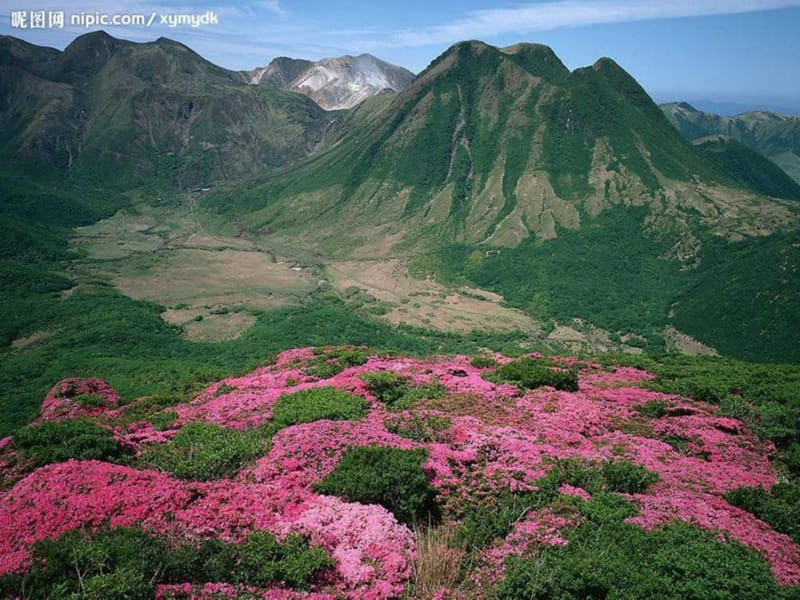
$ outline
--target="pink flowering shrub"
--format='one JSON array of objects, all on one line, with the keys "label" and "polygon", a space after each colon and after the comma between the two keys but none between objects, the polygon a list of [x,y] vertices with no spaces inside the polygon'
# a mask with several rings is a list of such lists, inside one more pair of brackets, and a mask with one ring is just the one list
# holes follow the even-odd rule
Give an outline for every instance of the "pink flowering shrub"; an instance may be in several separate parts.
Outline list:
[{"label": "pink flowering shrub", "polygon": [[[335,564],[328,578],[306,593],[277,588],[244,588],[216,582],[159,586],[157,598],[213,598],[249,594],[262,598],[391,598],[403,595],[411,577],[415,553],[413,533],[381,505],[356,503],[314,491],[352,448],[372,446],[421,451],[423,473],[438,495],[443,519],[450,525],[461,525],[473,506],[489,506],[504,494],[519,499],[543,497],[538,485],[560,465],[634,464],[642,469],[622,474],[621,495],[634,510],[620,531],[660,531],[676,519],[745,545],[765,559],[780,584],[800,584],[800,552],[792,539],[725,501],[724,494],[741,487],[770,487],[778,480],[769,459],[774,447],[757,439],[737,420],[719,417],[714,406],[640,387],[653,376],[634,368],[604,369],[563,356],[543,367],[554,372],[577,369],[577,390],[541,387],[520,391],[517,385],[485,379],[493,364],[463,356],[423,359],[371,356],[324,354],[301,348],[281,354],[273,365],[213,384],[190,401],[167,409],[178,417],[164,432],[146,422],[115,422],[117,396],[100,380],[68,380],[53,388],[42,407],[42,420],[57,421],[77,416],[100,417],[113,429],[115,439],[141,456],[164,454],[186,424],[213,424],[237,432],[270,431],[271,436],[236,475],[222,481],[198,481],[190,474],[183,480],[165,472],[93,461],[69,461],[39,468],[0,493],[0,574],[22,571],[29,565],[33,543],[82,527],[138,525],[151,532],[172,538],[238,542],[254,531],[268,531],[281,538],[298,532],[332,555]],[[560,551],[593,510],[604,510],[594,491],[573,480],[557,483],[541,506],[512,503],[499,536],[489,531],[487,544],[475,550],[474,590],[495,585],[515,558],[522,560],[540,551]],[[365,401],[355,420],[288,420],[277,430],[273,418],[277,402],[296,391],[329,386]],[[401,410],[394,410],[369,389],[373,371],[405,387]],[[11,470],[15,462],[13,441],[0,441],[0,465]],[[623,484],[642,471],[656,474],[645,488],[625,488]],[[94,407],[73,400],[84,393],[103,399]],[[405,396],[422,385],[438,392]],[[459,597],[457,593],[441,590],[442,597]],[[525,361],[536,368],[539,355]],[[498,365],[513,362],[495,355]]]},{"label": "pink flowering shrub", "polygon": [[81,379],[77,378],[63,380],[54,386],[47,395],[41,407],[40,412],[42,421],[57,421],[82,417],[95,417],[116,406],[119,398],[117,393],[103,380],[96,378]]}]

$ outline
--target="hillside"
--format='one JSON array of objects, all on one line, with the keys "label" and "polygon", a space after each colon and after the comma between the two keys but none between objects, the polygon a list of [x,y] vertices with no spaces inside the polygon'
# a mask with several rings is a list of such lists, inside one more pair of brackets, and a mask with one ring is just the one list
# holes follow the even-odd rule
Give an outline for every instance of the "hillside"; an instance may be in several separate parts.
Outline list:
[{"label": "hillside", "polygon": [[371,97],[386,92],[397,92],[408,86],[414,77],[413,73],[401,67],[388,63],[368,54],[364,54],[357,56],[346,56],[324,59],[316,62],[280,57],[273,60],[267,67],[254,70],[249,75],[251,84],[274,86],[308,96],[323,108],[330,111],[334,110],[351,109]]},{"label": "hillside", "polygon": [[733,139],[753,149],[767,157],[793,178],[795,182],[800,183],[800,117],[783,115],[778,113],[761,111],[744,113],[731,117],[726,117],[698,110],[686,103],[669,103],[661,106],[666,116],[688,140],[692,140],[711,135],[723,135]]},{"label": "hillside", "polygon": [[[369,353],[363,347],[288,350],[252,373],[211,384],[189,401],[176,404],[150,397],[126,403],[101,379],[71,379],[58,383],[45,398],[37,422],[0,442],[3,484],[0,493],[0,591],[8,597],[32,588],[46,595],[84,590],[133,598],[203,598],[242,593],[268,598],[498,598],[587,596],[701,598],[713,595],[795,598],[800,580],[796,484],[779,483],[771,443],[732,415],[754,397],[765,411],[778,407],[755,373],[750,383],[741,371],[731,381],[742,386],[723,408],[673,393],[689,380],[562,357],[527,356],[514,360],[498,355],[417,358]],[[732,364],[709,364],[719,385]],[[796,377],[798,372],[773,368],[770,375]],[[652,368],[668,374],[670,366],[651,362]]]},{"label": "hillside", "polygon": [[[765,198],[682,138],[635,80],[608,58],[570,73],[548,47],[526,44],[500,49],[478,42],[465,42],[450,48],[395,97],[370,103],[350,114],[340,126],[346,133],[339,142],[304,163],[271,178],[248,182],[247,188],[222,188],[204,199],[204,206],[236,219],[249,231],[269,230],[271,243],[310,248],[323,257],[370,259],[406,256],[416,276],[434,276],[448,285],[471,285],[499,293],[512,305],[543,321],[584,319],[623,339],[635,336],[652,350],[662,348],[664,327],[681,322],[679,329],[696,338],[701,310],[686,293],[700,284],[722,288],[714,279],[730,253],[723,247],[757,247],[787,255],[789,269],[796,274],[797,209]],[[749,292],[776,299],[768,309],[748,297],[755,340],[730,331],[730,322],[702,326],[702,342],[728,354],[763,360],[797,359],[795,335],[767,318],[775,310],[800,323],[800,316],[790,300],[799,280],[797,276],[763,280],[776,288]],[[777,268],[775,255],[753,257],[768,273]],[[760,239],[783,236],[785,247],[760,243]]]},{"label": "hillside", "polygon": [[[17,108],[2,113],[15,127],[1,129],[2,148],[13,155],[2,172],[0,314],[0,432],[10,432],[28,421],[53,381],[69,376],[101,376],[128,398],[153,393],[186,393],[209,380],[238,372],[273,352],[304,344],[351,343],[421,352],[492,350],[566,352],[696,352],[775,362],[798,361],[800,243],[796,206],[762,197],[678,135],[640,86],[609,58],[570,73],[548,47],[526,43],[501,50],[475,41],[451,47],[402,92],[371,97],[353,109],[328,114],[302,95],[248,83],[243,75],[214,67],[183,46],[167,40],[137,45],[94,33],[78,39],[62,53],[3,37],[2,81]],[[166,156],[184,166],[163,172],[147,147],[152,143],[146,120],[126,120],[141,98],[166,109],[152,140],[186,149]],[[212,149],[216,166],[243,154],[229,170],[195,170],[194,148],[207,132],[228,141]],[[243,122],[251,100],[271,109],[284,100],[300,111]],[[90,127],[79,120],[62,134],[52,134],[78,100],[86,103]],[[193,98],[188,128],[175,125],[172,100]],[[60,89],[67,100],[36,112],[22,110],[51,98]],[[307,143],[320,126],[328,129],[307,157]],[[274,143],[283,148],[275,164],[264,162]],[[234,96],[246,113],[216,104]],[[55,148],[69,148],[74,161],[60,163]],[[102,129],[109,115],[121,115],[116,128]],[[287,78],[299,66],[290,61],[283,65]],[[44,85],[41,95],[19,81]],[[185,187],[210,180],[209,190]]]},{"label": "hillside", "polygon": [[732,139],[724,136],[709,136],[695,139],[692,144],[707,158],[739,183],[748,187],[758,193],[772,197],[793,200],[800,200],[800,185],[778,166],[763,155]]},{"label": "hillside", "polygon": [[99,31],[76,38],[63,52],[31,45],[12,37],[0,37],[0,121],[3,131],[0,153],[4,160],[40,178],[43,172],[91,181],[125,191],[146,184],[156,191],[172,188],[186,189],[274,169],[311,154],[321,145],[330,122],[319,107],[305,97],[276,89],[251,86],[242,75],[213,65],[182,44],[165,39],[142,44],[119,40]]}]

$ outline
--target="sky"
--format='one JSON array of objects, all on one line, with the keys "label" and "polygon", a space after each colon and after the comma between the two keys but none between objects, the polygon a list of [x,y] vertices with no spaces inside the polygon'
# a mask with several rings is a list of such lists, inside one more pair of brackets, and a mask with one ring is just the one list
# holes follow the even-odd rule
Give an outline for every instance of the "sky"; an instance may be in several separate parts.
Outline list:
[{"label": "sky", "polygon": [[[212,62],[231,69],[247,70],[262,66],[277,56],[312,59],[366,52],[419,73],[453,42],[475,38],[500,47],[524,41],[549,44],[569,68],[589,65],[602,56],[609,56],[631,73],[657,101],[687,100],[730,113],[752,108],[781,108],[800,114],[800,0],[270,0],[145,0],[40,0],[33,9],[65,14],[65,27],[38,29],[12,27],[11,12],[29,12],[32,3],[26,0],[0,0],[0,34],[12,35],[40,45],[63,48],[79,34],[101,29],[119,38],[148,42],[163,36],[183,42]],[[82,26],[69,24],[71,17],[98,13],[152,17],[152,25]],[[178,15],[201,16],[210,11],[217,23],[169,26],[168,19]]]}]

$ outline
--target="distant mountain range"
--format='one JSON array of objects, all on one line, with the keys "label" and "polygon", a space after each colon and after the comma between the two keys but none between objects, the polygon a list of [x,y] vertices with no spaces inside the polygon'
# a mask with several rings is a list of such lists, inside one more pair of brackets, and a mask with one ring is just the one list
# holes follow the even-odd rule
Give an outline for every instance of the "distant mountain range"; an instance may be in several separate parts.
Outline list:
[{"label": "distant mountain range", "polygon": [[689,103],[671,103],[661,105],[662,110],[673,125],[690,141],[712,135],[722,135],[737,141],[757,151],[770,159],[797,182],[800,183],[800,116],[789,116],[773,112],[755,111],[728,117],[698,110]]},{"label": "distant mountain range", "polygon": [[798,291],[797,208],[760,195],[759,184],[728,170],[731,161],[720,161],[685,140],[636,81],[609,58],[570,72],[549,48],[529,43],[501,49],[478,42],[463,42],[449,48],[399,94],[366,100],[338,123],[342,138],[310,159],[269,178],[219,190],[205,198],[206,207],[236,219],[251,231],[269,230],[275,243],[300,245],[324,256],[410,257],[416,274],[497,291],[510,303],[541,319],[579,317],[621,336],[638,332],[657,345],[658,329],[670,325],[722,351],[753,357],[795,356],[795,336],[784,323],[800,321],[794,295]]},{"label": "distant mountain range", "polygon": [[280,167],[311,154],[323,141],[331,122],[322,109],[307,97],[268,86],[252,86],[243,74],[215,66],[182,44],[164,38],[143,44],[116,39],[101,31],[80,36],[63,51],[31,45],[14,37],[0,36],[0,157],[41,176],[43,172],[65,172],[125,188],[146,184],[190,187],[211,181],[243,177]]},{"label": "distant mountain range", "polygon": [[[570,72],[550,48],[532,43],[499,48],[475,41],[453,45],[416,77],[370,56],[336,58],[318,63],[282,58],[249,75],[218,68],[186,47],[167,39],[140,45],[97,33],[79,37],[62,52],[0,37],[0,158],[33,184],[15,181],[4,211],[8,231],[26,230],[26,240],[41,239],[28,190],[41,189],[36,206],[46,206],[51,180],[68,190],[79,182],[151,198],[178,197],[188,189],[213,188],[192,201],[192,207],[256,240],[267,235],[271,246],[298,249],[317,260],[401,260],[417,278],[433,277],[447,285],[480,288],[501,294],[507,304],[546,324],[578,321],[602,328],[611,338],[662,351],[667,330],[677,330],[727,354],[762,360],[800,360],[797,326],[800,321],[800,243],[795,191],[768,175],[761,156],[719,139],[693,145],[687,139],[722,134],[752,146],[749,136],[758,137],[770,158],[798,159],[780,144],[791,141],[790,118],[759,114],[738,120],[706,117],[683,104],[661,110],[635,80],[610,58]],[[64,206],[86,206],[85,196],[75,195]]]},{"label": "distant mountain range", "polygon": [[324,59],[316,62],[280,57],[275,59],[267,66],[248,73],[251,83],[255,84],[270,85],[304,94],[313,99],[323,108],[327,110],[350,109],[372,96],[386,91],[395,92],[402,90],[413,80],[414,74],[404,68],[387,63],[368,54]]}]

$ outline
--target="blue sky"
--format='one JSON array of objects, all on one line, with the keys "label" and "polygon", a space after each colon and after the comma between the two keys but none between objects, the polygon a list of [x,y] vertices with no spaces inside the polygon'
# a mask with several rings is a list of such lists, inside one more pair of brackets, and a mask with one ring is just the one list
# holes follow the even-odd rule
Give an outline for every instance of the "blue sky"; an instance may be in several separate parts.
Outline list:
[{"label": "blue sky", "polygon": [[[281,55],[310,59],[366,52],[418,72],[452,43],[465,39],[478,39],[501,46],[523,41],[548,43],[571,69],[593,63],[599,56],[610,56],[628,70],[659,101],[674,99],[702,99],[753,106],[770,105],[800,109],[800,0],[495,0],[249,0],[245,1],[121,0],[113,4],[99,0],[43,0],[34,4],[36,9],[65,11],[65,15],[96,12],[159,14],[153,27],[137,26],[103,27],[114,36],[143,42],[164,36],[182,41],[213,62],[232,69],[249,69],[266,64],[271,58]],[[34,43],[63,48],[78,34],[93,30],[68,26],[63,29],[26,30],[10,28],[10,11],[29,9],[32,3],[25,0],[0,0],[0,33],[15,35]],[[219,24],[196,28],[158,26],[161,14],[201,14],[208,9],[219,15]]]}]

